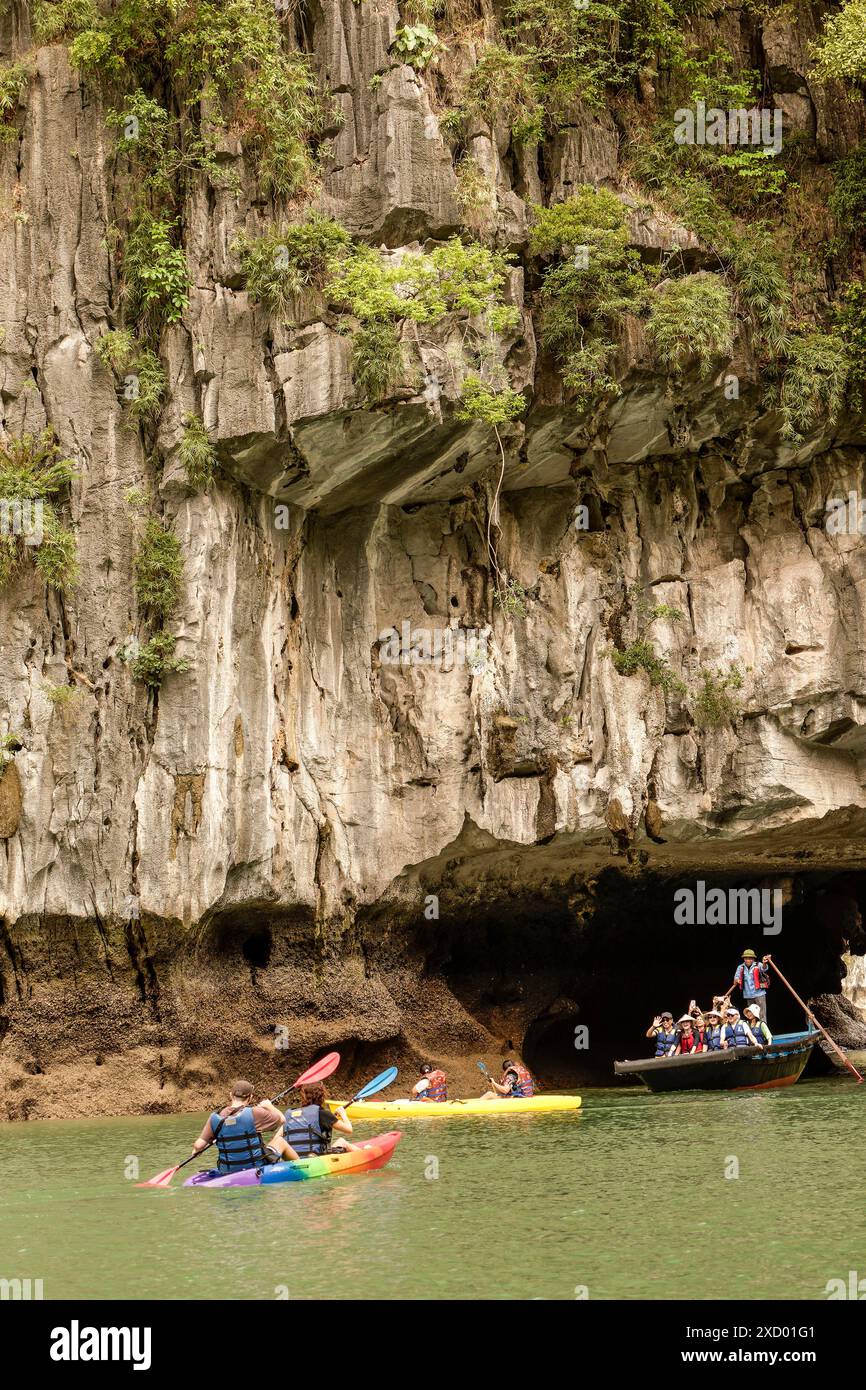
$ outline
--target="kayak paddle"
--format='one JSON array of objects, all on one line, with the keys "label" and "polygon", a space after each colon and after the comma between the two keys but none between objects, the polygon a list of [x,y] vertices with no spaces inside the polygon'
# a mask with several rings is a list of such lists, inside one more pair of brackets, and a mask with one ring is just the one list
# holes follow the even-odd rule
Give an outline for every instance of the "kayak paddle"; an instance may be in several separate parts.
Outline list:
[{"label": "kayak paddle", "polygon": [[[279,1095],[276,1099],[280,1099],[292,1090],[307,1084],[311,1085],[328,1077],[336,1070],[340,1062],[340,1055],[334,1051],[312,1066],[300,1076],[293,1085]],[[175,1173],[201,1155],[217,1141],[213,1138],[207,1145],[180,1163],[163,1171],[149,1180],[135,1184],[136,1187],[168,1187]]]},{"label": "kayak paddle", "polygon": [[356,1102],[368,1099],[392,1084],[397,1079],[398,1069],[392,1066],[384,1071],[364,1086],[342,1107],[346,1108]]},{"label": "kayak paddle", "polygon": [[488,1068],[484,1062],[480,1060],[476,1062],[477,1067],[487,1076],[489,1077],[490,1073]]}]

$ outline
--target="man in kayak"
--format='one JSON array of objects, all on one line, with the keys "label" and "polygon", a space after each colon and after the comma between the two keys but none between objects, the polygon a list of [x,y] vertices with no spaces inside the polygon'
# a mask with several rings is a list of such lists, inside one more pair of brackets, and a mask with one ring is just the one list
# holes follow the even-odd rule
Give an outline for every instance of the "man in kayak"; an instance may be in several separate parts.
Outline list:
[{"label": "man in kayak", "polygon": [[277,1161],[276,1138],[267,1146],[262,1136],[264,1132],[283,1124],[284,1114],[267,1099],[252,1105],[253,1086],[247,1081],[239,1078],[231,1082],[229,1103],[218,1112],[214,1111],[192,1148],[193,1156],[215,1140],[219,1157],[216,1172],[224,1174],[243,1169],[261,1167]]},{"label": "man in kayak", "polygon": [[286,1112],[281,1134],[273,1137],[270,1146],[277,1155],[291,1159],[341,1150],[353,1150],[359,1147],[343,1138],[331,1143],[334,1129],[343,1136],[354,1132],[344,1107],[338,1105],[334,1112],[327,1106],[324,1085],[316,1084],[300,1088],[301,1106]]},{"label": "man in kayak", "polygon": [[502,1073],[499,1083],[490,1077],[493,1089],[483,1094],[481,1100],[501,1098],[527,1098],[533,1096],[536,1088],[534,1079],[526,1067],[519,1063],[507,1058],[502,1061]]},{"label": "man in kayak", "polygon": [[747,948],[743,953],[742,960],[735,973],[734,981],[728,991],[728,998],[735,988],[741,988],[744,1004],[752,1004],[759,1008],[761,1020],[767,1021],[766,992],[770,982],[769,978],[768,965],[772,958],[768,954],[758,963],[754,951]]},{"label": "man in kayak", "polygon": [[768,1026],[761,1017],[760,1012],[756,1005],[752,1004],[745,1007],[743,1011],[743,1015],[752,1031],[758,1045],[766,1045],[772,1043],[773,1038]]},{"label": "man in kayak", "polygon": [[433,1102],[443,1102],[447,1100],[447,1076],[442,1070],[432,1068],[428,1062],[420,1066],[420,1079],[412,1089],[412,1099],[420,1101]]}]

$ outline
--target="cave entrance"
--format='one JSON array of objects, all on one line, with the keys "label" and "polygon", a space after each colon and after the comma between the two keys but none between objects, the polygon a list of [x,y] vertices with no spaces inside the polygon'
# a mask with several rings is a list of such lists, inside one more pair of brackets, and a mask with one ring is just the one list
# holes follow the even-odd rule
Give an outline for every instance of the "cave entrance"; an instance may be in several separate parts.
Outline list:
[{"label": "cave entrance", "polygon": [[261,925],[244,938],[241,945],[241,951],[244,958],[253,969],[266,969],[269,965],[273,948],[273,942],[271,930],[267,925]]},{"label": "cave entrance", "polygon": [[[819,873],[776,880],[706,874],[706,888],[747,889],[785,884],[780,932],[766,935],[763,925],[681,925],[674,921],[675,889],[696,883],[695,875],[632,876],[608,869],[595,881],[591,911],[582,897],[578,913],[565,899],[532,895],[486,911],[470,921],[447,924],[441,968],[455,997],[501,1042],[504,1056],[511,1038],[546,1089],[615,1084],[613,1061],[651,1055],[651,1045],[645,1034],[656,1014],[669,1009],[677,1019],[694,999],[704,1008],[730,985],[745,948],[774,956],[804,1000],[831,995],[842,1002],[843,952],[866,950],[860,910],[866,893],[866,875]],[[775,975],[768,994],[768,1022],[774,1034],[804,1027],[804,1012]],[[731,1002],[742,1009],[742,995],[736,991]]]}]

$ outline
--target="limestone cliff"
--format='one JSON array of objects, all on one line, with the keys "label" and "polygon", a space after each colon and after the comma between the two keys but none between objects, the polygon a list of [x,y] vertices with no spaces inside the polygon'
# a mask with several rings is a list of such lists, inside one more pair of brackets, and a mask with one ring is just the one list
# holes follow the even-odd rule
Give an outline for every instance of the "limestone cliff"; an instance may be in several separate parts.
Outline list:
[{"label": "limestone cliff", "polygon": [[[623,311],[610,347],[614,390],[589,402],[571,387],[540,329],[546,259],[528,246],[536,208],[568,202],[585,184],[617,195],[636,263],[665,277],[717,275],[720,254],[640,171],[631,138],[662,107],[665,57],[522,141],[508,116],[467,107],[456,135],[451,102],[508,20],[497,6],[427,6],[444,46],[438,62],[413,67],[399,37],[414,20],[391,0],[334,0],[278,11],[288,53],[304,54],[325,104],[310,187],[287,198],[266,190],[243,121],[226,118],[215,141],[217,174],[194,168],[173,195],[190,288],[181,314],[150,338],[167,384],[155,416],[131,423],[119,374],[95,348],[129,319],[122,247],[135,169],[109,119],[124,94],[69,60],[75,22],[48,42],[24,2],[1,6],[4,59],[27,69],[4,114],[0,376],[4,439],[50,430],[76,470],[65,505],[76,542],[78,579],[59,589],[24,562],[0,592],[0,728],[21,742],[0,775],[0,1065],[8,1118],[65,1113],[69,1086],[87,1075],[86,1108],[149,1109],[204,1102],[223,1068],[273,1078],[320,1046],[342,1045],[355,1073],[382,1056],[408,1063],[427,1052],[459,1069],[473,1053],[569,1029],[593,992],[618,978],[607,948],[664,977],[671,882],[702,872],[784,884],[794,924],[773,948],[795,960],[814,992],[838,990],[841,952],[865,950],[857,908],[866,798],[866,554],[860,534],[827,529],[827,500],[863,494],[863,418],[859,390],[786,430],[784,381],[774,396],[746,300],[737,301],[730,351],[678,352],[676,371],[662,365],[644,313]],[[525,408],[500,425],[460,417],[466,316],[401,328],[403,372],[376,401],[359,389],[346,322],[320,286],[295,294],[290,313],[273,313],[250,293],[238,245],[303,217],[312,206],[392,265],[463,236],[512,255],[502,302],[517,313],[497,340],[495,369]],[[723,41],[737,66],[759,71],[762,107],[782,109],[795,156],[783,221],[734,208],[741,234],[771,242],[798,224],[808,268],[789,308],[795,332],[831,313],[841,283],[859,279],[862,253],[826,221],[830,171],[866,138],[866,109],[835,80],[816,81],[812,47],[822,27],[819,7],[714,4],[683,21],[701,54]],[[128,658],[154,631],[136,592],[135,556],[141,528],[132,494],[180,541],[184,571],[172,625],[182,669],[148,686]],[[417,629],[477,633],[484,661],[385,661],[383,633]],[[189,419],[201,420],[219,465],[208,487],[192,487],[181,456]],[[624,661],[650,624],[654,668]],[[629,937],[644,915],[659,924],[655,951]],[[147,89],[183,116],[162,69]],[[487,193],[467,202],[464,162],[469,158]],[[656,1007],[632,980],[636,1011]]]}]

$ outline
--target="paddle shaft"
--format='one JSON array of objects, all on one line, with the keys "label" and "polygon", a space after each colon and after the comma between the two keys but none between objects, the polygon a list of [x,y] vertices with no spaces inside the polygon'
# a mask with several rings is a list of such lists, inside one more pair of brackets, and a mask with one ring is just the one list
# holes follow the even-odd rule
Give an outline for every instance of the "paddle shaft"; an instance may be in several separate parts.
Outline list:
[{"label": "paddle shaft", "polygon": [[825,1037],[833,1049],[841,1058],[847,1068],[857,1079],[859,1084],[864,1081],[864,1077],[859,1073],[805,1003],[772,959],[768,962],[772,968],[779,976],[790,992],[803,1009],[807,1016]]}]

